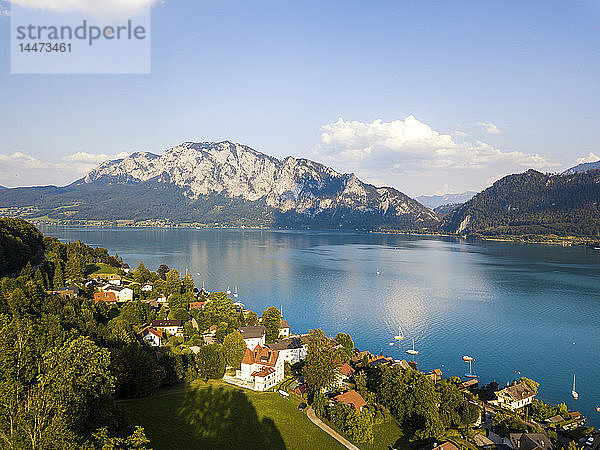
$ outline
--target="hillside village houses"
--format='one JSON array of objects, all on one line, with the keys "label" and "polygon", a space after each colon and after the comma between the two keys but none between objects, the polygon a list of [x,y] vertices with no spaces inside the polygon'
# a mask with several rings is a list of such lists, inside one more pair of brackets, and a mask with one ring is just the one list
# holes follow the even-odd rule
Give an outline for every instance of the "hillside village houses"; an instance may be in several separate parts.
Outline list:
[{"label": "hillside village houses", "polygon": [[536,394],[525,382],[519,382],[500,390],[496,394],[497,400],[491,400],[490,403],[496,405],[512,410],[518,409],[526,405],[531,404]]},{"label": "hillside village houses", "polygon": [[151,323],[151,327],[158,330],[164,331],[172,335],[179,336],[183,336],[183,329],[181,320],[177,320],[171,319],[173,320],[155,320]]},{"label": "hillside village houses", "polygon": [[124,302],[133,301],[134,292],[131,288],[122,286],[117,286],[109,284],[102,287],[101,290],[103,292],[114,292],[117,298],[117,302]]},{"label": "hillside village houses", "polygon": [[97,302],[102,301],[108,306],[112,306],[116,305],[117,301],[117,297],[115,292],[109,291],[105,292],[98,292],[94,293],[94,303],[99,303]]},{"label": "hillside village houses", "polygon": [[164,334],[163,334],[162,330],[158,330],[152,327],[145,327],[138,335],[145,341],[149,342],[152,347],[158,347],[162,346],[163,342],[163,338]]}]

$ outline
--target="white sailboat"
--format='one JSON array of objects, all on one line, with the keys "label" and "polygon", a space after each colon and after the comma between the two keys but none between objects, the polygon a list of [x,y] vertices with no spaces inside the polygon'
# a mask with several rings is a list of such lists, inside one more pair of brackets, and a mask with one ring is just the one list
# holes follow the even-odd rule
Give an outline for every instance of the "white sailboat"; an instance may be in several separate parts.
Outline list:
[{"label": "white sailboat", "polygon": [[412,349],[406,350],[407,355],[408,354],[415,355],[419,354],[419,352],[415,350],[414,345],[414,336],[412,339]]},{"label": "white sailboat", "polygon": [[402,340],[406,337],[404,335],[401,327],[399,327],[398,335],[397,335],[393,337],[397,340]]},{"label": "white sailboat", "polygon": [[572,392],[571,394],[574,399],[578,399],[579,395],[575,389],[575,375],[574,373],[573,380],[573,385]]},{"label": "white sailboat", "polygon": [[234,291],[233,295],[236,299],[238,297],[238,293],[237,284],[235,287],[235,291]]},{"label": "white sailboat", "polygon": [[228,285],[226,292],[227,295],[230,295],[231,293],[230,287]]}]

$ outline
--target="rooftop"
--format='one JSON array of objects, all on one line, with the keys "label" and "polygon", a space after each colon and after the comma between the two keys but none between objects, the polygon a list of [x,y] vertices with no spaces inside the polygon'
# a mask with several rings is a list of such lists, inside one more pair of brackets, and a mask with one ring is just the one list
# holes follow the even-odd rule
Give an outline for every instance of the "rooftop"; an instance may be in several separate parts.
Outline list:
[{"label": "rooftop", "polygon": [[506,387],[499,392],[498,395],[505,395],[509,397],[514,401],[520,401],[535,396],[536,394],[525,382],[521,382],[514,385]]},{"label": "rooftop", "polygon": [[288,338],[282,339],[268,345],[272,350],[278,350],[297,349],[302,347],[302,342],[301,338],[297,337],[292,337]]},{"label": "rooftop", "polygon": [[255,350],[246,349],[242,360],[242,364],[258,364],[275,367],[278,359],[279,353],[277,350],[273,350],[269,348],[258,345],[253,349]]},{"label": "rooftop", "polygon": [[355,409],[359,410],[368,404],[366,402],[359,393],[354,390],[351,390],[336,396],[335,400],[342,403],[353,406]]},{"label": "rooftop", "polygon": [[244,339],[256,338],[260,338],[266,334],[266,327],[262,325],[257,325],[259,326],[254,326],[240,327],[238,330],[241,334]]}]

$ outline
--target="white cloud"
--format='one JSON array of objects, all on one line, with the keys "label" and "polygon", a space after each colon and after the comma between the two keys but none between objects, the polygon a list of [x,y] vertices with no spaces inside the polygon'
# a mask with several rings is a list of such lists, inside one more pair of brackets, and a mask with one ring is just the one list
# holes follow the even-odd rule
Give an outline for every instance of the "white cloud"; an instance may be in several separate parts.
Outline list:
[{"label": "white cloud", "polygon": [[96,154],[85,152],[78,152],[62,157],[57,161],[45,161],[21,152],[15,152],[11,154],[0,154],[0,184],[4,185],[15,186],[47,184],[55,184],[62,185],[72,182],[81,177],[94,168],[101,162],[111,159],[121,159],[129,154],[125,152],[112,156],[104,154]]},{"label": "white cloud", "polygon": [[9,155],[0,154],[0,161],[3,165],[16,167],[21,168],[29,169],[52,168],[54,164],[42,161],[32,156],[25,154],[21,152],[15,152]]},{"label": "white cloud", "polygon": [[119,16],[134,16],[145,11],[149,7],[158,2],[158,0],[11,0],[11,2],[24,8],[64,13],[78,12],[91,15],[96,17]]},{"label": "white cloud", "polygon": [[491,134],[500,134],[500,131],[498,127],[494,124],[490,122],[478,122],[477,125],[483,129],[486,133]]},{"label": "white cloud", "polygon": [[[481,141],[455,141],[451,135],[439,133],[411,115],[403,120],[384,122],[380,119],[367,123],[355,121],[346,121],[340,118],[335,122],[323,126],[322,143],[316,153],[333,162],[363,161],[372,159],[379,161],[383,158],[388,162],[395,159],[397,167],[408,165],[427,167],[436,166],[448,168],[477,168],[493,162],[510,162],[523,167],[540,169],[554,167],[558,164],[538,154],[532,155],[517,151],[505,152],[491,145]],[[461,137],[467,137],[465,133],[459,131],[454,133]]]},{"label": "white cloud", "polygon": [[541,170],[550,170],[561,166],[558,162],[538,154],[530,154],[519,151],[508,151],[472,138],[462,131],[440,132],[411,115],[402,120],[384,121],[379,119],[371,122],[347,121],[341,118],[322,127],[321,143],[314,152],[314,159],[331,165],[337,170],[356,173],[360,178],[373,183],[381,181],[385,184],[394,186],[410,195],[414,195],[446,189],[457,192],[479,189],[488,185],[490,179],[500,173],[517,173],[529,168]]},{"label": "white cloud", "polygon": [[586,156],[581,158],[578,158],[577,160],[577,164],[587,163],[599,161],[600,160],[600,156],[597,155],[591,152]]}]

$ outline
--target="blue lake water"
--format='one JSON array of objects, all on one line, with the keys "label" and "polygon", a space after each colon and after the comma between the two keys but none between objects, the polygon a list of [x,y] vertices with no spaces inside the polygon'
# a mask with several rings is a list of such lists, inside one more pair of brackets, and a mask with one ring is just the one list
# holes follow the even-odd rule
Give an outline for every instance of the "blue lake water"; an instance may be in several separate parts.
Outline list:
[{"label": "blue lake water", "polygon": [[[540,382],[540,398],[551,403],[565,402],[588,417],[588,424],[600,425],[600,416],[593,407],[600,404],[600,308],[600,250],[579,247],[560,247],[376,234],[245,230],[129,229],[42,227],[44,233],[69,241],[77,240],[115,252],[134,268],[141,260],[154,271],[161,263],[193,275],[199,287],[202,280],[210,291],[239,288],[239,300],[259,314],[271,304],[281,308],[293,331],[299,333],[317,327],[332,335],[342,330],[351,334],[357,347],[403,359],[413,336],[420,355],[413,357],[421,370],[441,369],[445,375],[462,376],[469,368],[462,360],[463,355],[474,356],[473,370],[484,384],[495,379],[500,385],[525,375]],[[407,337],[399,346],[389,346],[400,325]],[[570,397],[574,372],[577,377],[578,401]]]}]

